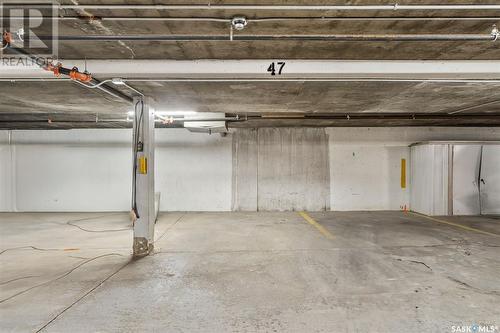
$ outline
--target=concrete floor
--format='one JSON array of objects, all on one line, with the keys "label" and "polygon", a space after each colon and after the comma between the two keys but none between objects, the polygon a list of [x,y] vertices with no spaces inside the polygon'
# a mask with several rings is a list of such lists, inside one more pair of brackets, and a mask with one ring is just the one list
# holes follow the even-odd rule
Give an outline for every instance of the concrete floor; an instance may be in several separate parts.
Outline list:
[{"label": "concrete floor", "polygon": [[[452,332],[452,325],[500,324],[500,219],[484,217],[447,217],[433,220],[409,213],[395,212],[337,212],[309,213],[311,217],[334,236],[331,240],[297,213],[168,213],[161,216],[156,229],[156,254],[137,261],[130,261],[131,234],[127,214],[37,213],[0,214],[0,332],[137,332]],[[450,221],[475,229],[468,230],[438,221]],[[476,229],[492,233],[480,234]]]}]

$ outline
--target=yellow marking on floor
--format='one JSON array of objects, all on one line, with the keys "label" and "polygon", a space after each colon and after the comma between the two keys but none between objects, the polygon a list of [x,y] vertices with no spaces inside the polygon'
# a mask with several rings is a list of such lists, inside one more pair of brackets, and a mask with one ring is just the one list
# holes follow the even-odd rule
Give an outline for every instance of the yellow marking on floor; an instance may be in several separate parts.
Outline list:
[{"label": "yellow marking on floor", "polygon": [[417,216],[421,217],[426,218],[435,222],[449,225],[457,227],[466,230],[475,232],[492,236],[496,237],[500,237],[500,234],[497,234],[470,227],[460,224],[452,222],[439,219],[421,214],[413,212],[408,212],[410,213]]},{"label": "yellow marking on floor", "polygon": [[334,239],[334,236],[325,228],[320,224],[317,222],[305,212],[302,211],[298,213],[310,224],[316,228],[322,234],[327,238],[330,239]]}]

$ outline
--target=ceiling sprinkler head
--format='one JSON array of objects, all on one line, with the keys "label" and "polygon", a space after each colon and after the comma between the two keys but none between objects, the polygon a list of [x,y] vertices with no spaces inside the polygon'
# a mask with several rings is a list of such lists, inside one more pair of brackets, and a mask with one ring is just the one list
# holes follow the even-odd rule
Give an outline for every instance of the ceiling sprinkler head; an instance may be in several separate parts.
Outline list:
[{"label": "ceiling sprinkler head", "polygon": [[244,17],[234,17],[232,20],[232,25],[234,29],[239,30],[243,30],[247,24],[247,19]]},{"label": "ceiling sprinkler head", "polygon": [[499,34],[499,30],[495,24],[492,26],[492,30],[491,34],[493,35],[495,35]]}]

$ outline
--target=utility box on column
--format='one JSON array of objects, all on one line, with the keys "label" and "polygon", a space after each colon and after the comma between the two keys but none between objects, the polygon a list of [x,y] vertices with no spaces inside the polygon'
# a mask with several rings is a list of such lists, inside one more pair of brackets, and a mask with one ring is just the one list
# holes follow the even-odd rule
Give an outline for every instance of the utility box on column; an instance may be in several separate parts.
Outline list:
[{"label": "utility box on column", "polygon": [[133,177],[132,200],[132,209],[135,215],[133,252],[135,257],[139,257],[147,255],[153,251],[154,233],[154,228],[156,216],[155,207],[154,176],[154,165],[155,136],[154,133],[155,119],[153,103],[152,99],[145,97],[134,99],[134,106],[133,135]]}]

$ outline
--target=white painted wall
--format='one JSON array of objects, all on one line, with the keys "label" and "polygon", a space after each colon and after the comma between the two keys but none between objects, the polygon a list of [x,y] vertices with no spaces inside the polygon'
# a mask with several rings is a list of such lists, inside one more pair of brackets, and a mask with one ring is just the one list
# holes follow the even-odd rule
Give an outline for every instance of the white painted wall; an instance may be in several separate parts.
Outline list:
[{"label": "white painted wall", "polygon": [[330,154],[331,210],[399,210],[409,206],[408,186],[406,189],[401,188],[401,159],[409,159],[409,148],[404,146],[385,146],[356,144],[344,145],[335,143],[330,145]]},{"label": "white painted wall", "polygon": [[6,131],[0,131],[0,211],[11,211],[11,200],[12,196],[11,189],[11,148],[8,144],[9,140],[9,133]]},{"label": "white painted wall", "polygon": [[[408,140],[412,140],[411,129],[399,128],[328,128],[330,144],[329,148],[330,152],[331,209],[343,211],[356,210],[399,210],[405,207],[409,208],[409,179],[408,175],[409,155]],[[405,189],[401,188],[401,159],[406,159],[407,171],[407,185]]]},{"label": "white painted wall", "polygon": [[[12,145],[8,146],[8,131],[0,131],[0,211],[125,211],[130,209],[131,174],[131,130],[72,130],[68,131],[12,131]],[[500,140],[500,128],[328,128],[326,132],[329,138],[329,149],[331,210],[375,210],[398,209],[409,202],[409,188],[403,190],[400,186],[400,158],[409,158],[409,144],[420,141],[443,140]],[[156,164],[157,168],[157,190],[162,192],[161,210],[224,211],[231,209],[232,185],[232,136],[223,138],[218,135],[194,134],[182,129],[157,130]]]},{"label": "white painted wall", "polygon": [[389,128],[379,127],[353,127],[351,128],[328,128],[331,142],[341,144],[355,144],[362,143],[366,145],[408,146],[413,143],[425,141],[444,141],[461,140],[465,141],[470,140],[480,141],[495,140],[500,140],[500,127],[400,127]]},{"label": "white painted wall", "polygon": [[[500,140],[500,128],[432,127],[360,128],[353,128],[330,128],[326,130],[329,136],[331,206],[331,210],[396,210],[405,205],[410,208],[410,189],[416,185],[410,183],[411,164],[409,144],[424,141],[455,140]],[[402,189],[400,185],[401,170],[400,165],[402,157],[407,159],[407,189]],[[436,212],[443,210],[443,202],[436,202]],[[425,211],[433,212],[431,208],[427,207]],[[422,185],[418,180],[416,186]]]},{"label": "white painted wall", "polygon": [[217,134],[211,135],[200,133],[191,133],[184,129],[170,129],[168,130],[157,130],[156,135],[157,148],[155,154],[157,171],[156,176],[156,191],[161,191],[161,200],[160,211],[231,211],[232,165],[232,136],[222,137]]},{"label": "white painted wall", "polygon": [[[126,211],[130,209],[132,156],[131,151],[131,130],[73,130],[69,131],[12,131],[12,145],[8,145],[8,133],[0,130],[0,186],[0,210],[5,211]],[[157,178],[156,191],[162,192],[161,210],[231,210],[231,138],[222,138],[217,135],[192,134],[183,129],[159,130],[157,134]]]},{"label": "white painted wall", "polygon": [[12,172],[8,177],[13,183],[11,197],[10,210],[15,211],[104,211],[127,210],[130,201],[131,181],[131,149],[130,138],[131,132],[127,130],[106,131],[94,130],[73,130],[71,131],[12,131],[12,158],[10,162],[12,166]]}]

